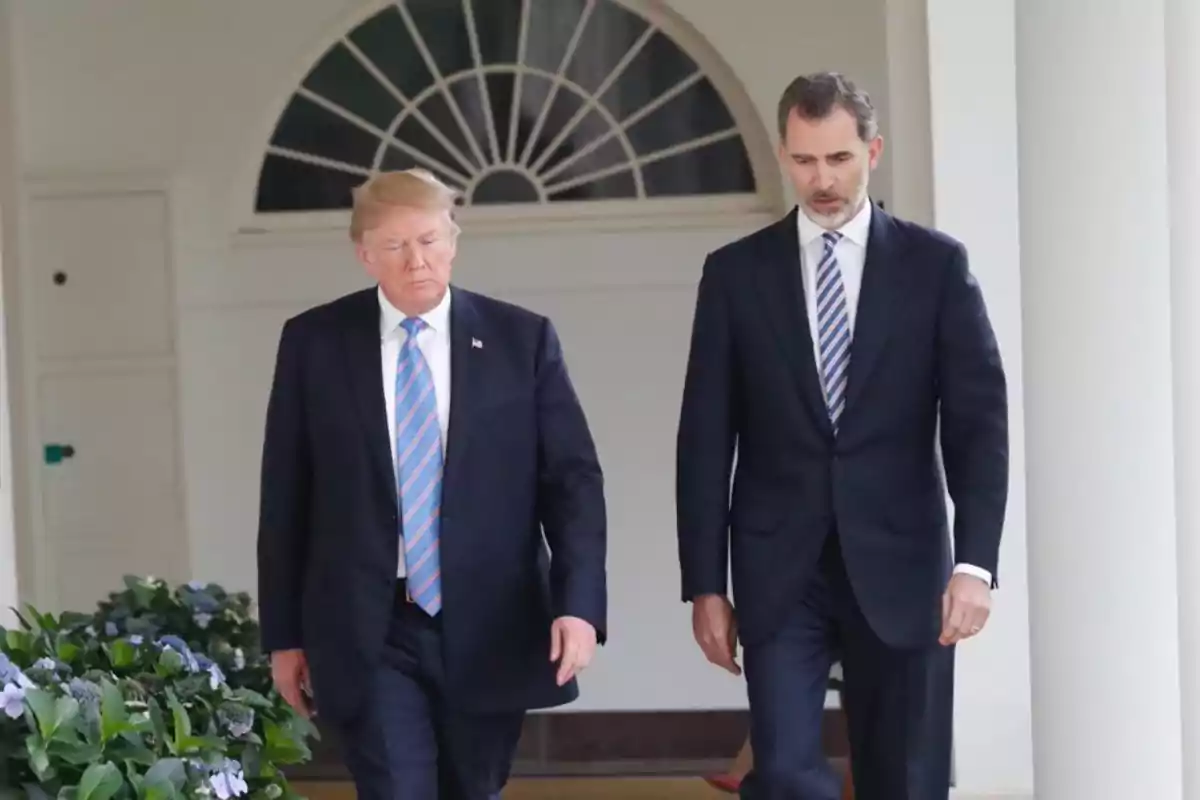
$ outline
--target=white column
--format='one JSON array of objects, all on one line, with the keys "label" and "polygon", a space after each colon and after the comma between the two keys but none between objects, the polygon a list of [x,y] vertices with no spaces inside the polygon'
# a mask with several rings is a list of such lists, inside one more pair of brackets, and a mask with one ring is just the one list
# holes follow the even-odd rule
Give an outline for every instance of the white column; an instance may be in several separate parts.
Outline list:
[{"label": "white column", "polygon": [[5,298],[9,293],[4,288],[12,282],[5,280],[6,275],[16,271],[10,262],[16,250],[11,233],[16,228],[14,135],[15,121],[12,111],[12,76],[10,60],[9,9],[7,0],[0,0],[0,625],[12,625],[11,609],[17,606],[17,580],[18,566],[15,537],[12,444],[9,397],[12,392],[6,337],[8,326]]},{"label": "white column", "polygon": [[1178,586],[1179,591],[1183,775],[1184,797],[1188,800],[1200,800],[1200,223],[1200,153],[1196,152],[1200,137],[1200,5],[1194,0],[1166,0],[1168,153],[1170,165],[1171,273],[1174,397]]},{"label": "white column", "polygon": [[[1022,407],[1023,382],[1020,260],[1018,214],[1016,95],[1013,0],[927,0],[928,92],[935,226],[966,244],[972,271],[980,283],[998,339],[1009,383],[1010,475],[1009,499],[998,572],[999,589],[993,594],[993,613],[984,633],[957,648],[954,726],[954,774],[958,797],[1030,796],[1033,786],[1030,722],[1029,633],[1025,491],[1025,431]],[[888,0],[904,7],[914,0]],[[901,196],[899,181],[893,191]]]},{"label": "white column", "polygon": [[1045,798],[1177,800],[1182,797],[1179,643],[1172,401],[1170,208],[1168,178],[1164,0],[1039,0],[1016,4],[1022,275],[1024,329],[1033,742],[1036,795]]}]

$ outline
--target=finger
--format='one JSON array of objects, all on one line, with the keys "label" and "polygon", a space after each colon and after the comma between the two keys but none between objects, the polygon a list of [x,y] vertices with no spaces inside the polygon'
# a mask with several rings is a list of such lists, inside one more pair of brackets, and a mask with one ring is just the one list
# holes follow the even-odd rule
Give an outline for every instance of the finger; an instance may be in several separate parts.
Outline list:
[{"label": "finger", "polygon": [[569,641],[564,645],[564,650],[563,657],[558,670],[557,677],[557,682],[559,686],[563,685],[573,677],[576,671],[578,648],[573,642]]},{"label": "finger", "polygon": [[558,661],[562,654],[563,646],[563,631],[561,625],[556,623],[552,625],[551,634],[551,643],[550,662]]},{"label": "finger", "polygon": [[949,604],[949,613],[943,627],[942,638],[943,644],[948,644],[957,641],[958,635],[962,627],[966,611],[962,603],[951,597]]},{"label": "finger", "polygon": [[723,643],[713,643],[708,652],[710,662],[726,670],[735,675],[740,675],[740,667],[735,663],[732,650]]},{"label": "finger", "polygon": [[978,634],[986,624],[987,612],[985,608],[974,608],[967,616],[964,622],[963,638],[968,638]]}]

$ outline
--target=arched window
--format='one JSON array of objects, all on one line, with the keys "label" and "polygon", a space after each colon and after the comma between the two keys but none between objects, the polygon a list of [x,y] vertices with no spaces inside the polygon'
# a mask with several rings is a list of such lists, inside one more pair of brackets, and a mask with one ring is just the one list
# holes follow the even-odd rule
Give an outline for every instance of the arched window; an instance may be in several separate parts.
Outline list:
[{"label": "arched window", "polygon": [[696,61],[655,23],[617,0],[396,0],[365,20],[330,47],[310,70],[277,121],[259,171],[255,207],[258,213],[343,210],[350,206],[350,190],[376,171],[423,166],[463,192],[464,205],[521,205],[575,201],[757,195],[759,187],[743,135],[723,97]]}]

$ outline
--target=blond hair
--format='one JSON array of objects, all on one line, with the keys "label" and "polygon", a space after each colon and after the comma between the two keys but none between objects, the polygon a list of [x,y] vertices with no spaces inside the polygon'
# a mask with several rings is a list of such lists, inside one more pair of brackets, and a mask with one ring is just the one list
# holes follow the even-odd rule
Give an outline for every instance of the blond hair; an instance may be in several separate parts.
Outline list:
[{"label": "blond hair", "polygon": [[[413,208],[425,211],[446,211],[452,220],[459,193],[441,181],[430,171],[420,168],[412,168],[407,170],[383,172],[372,177],[352,191],[353,205],[350,224],[350,236],[355,243],[360,242],[364,232],[378,225],[383,216],[392,210],[402,207]],[[451,221],[455,231],[459,230]]]}]

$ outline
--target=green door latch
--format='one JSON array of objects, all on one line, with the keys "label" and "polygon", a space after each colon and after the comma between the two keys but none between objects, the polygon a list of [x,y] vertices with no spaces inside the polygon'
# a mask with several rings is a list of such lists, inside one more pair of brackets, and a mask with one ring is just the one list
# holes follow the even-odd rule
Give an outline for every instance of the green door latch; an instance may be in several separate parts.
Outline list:
[{"label": "green door latch", "polygon": [[73,457],[75,453],[73,446],[68,444],[47,444],[44,448],[44,459],[46,464],[56,464],[60,462],[64,459]]}]

